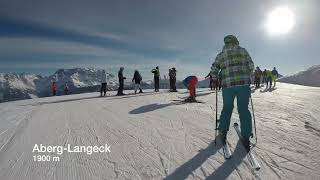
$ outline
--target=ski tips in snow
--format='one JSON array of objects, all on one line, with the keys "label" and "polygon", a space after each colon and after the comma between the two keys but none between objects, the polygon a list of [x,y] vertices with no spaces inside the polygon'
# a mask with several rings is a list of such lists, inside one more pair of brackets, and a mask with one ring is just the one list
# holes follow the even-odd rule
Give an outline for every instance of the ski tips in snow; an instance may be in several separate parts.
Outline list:
[{"label": "ski tips in snow", "polygon": [[[258,170],[260,170],[260,165],[256,158],[255,157],[253,153],[252,155],[252,150],[250,150],[247,154],[247,158],[251,165],[253,169]],[[239,138],[242,143],[243,137],[241,135],[241,133],[240,128],[238,123],[234,123],[234,127]]]},{"label": "ski tips in snow", "polygon": [[232,156],[232,154],[230,148],[227,143],[223,145],[223,151],[225,160],[226,159],[230,159]]}]

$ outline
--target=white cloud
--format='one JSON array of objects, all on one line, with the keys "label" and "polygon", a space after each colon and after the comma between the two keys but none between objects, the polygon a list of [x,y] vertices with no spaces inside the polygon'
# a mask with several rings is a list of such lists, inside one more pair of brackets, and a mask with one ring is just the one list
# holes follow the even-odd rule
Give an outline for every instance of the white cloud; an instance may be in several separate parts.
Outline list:
[{"label": "white cloud", "polygon": [[133,56],[128,53],[120,52],[111,48],[105,48],[94,46],[78,43],[53,40],[49,40],[37,38],[31,38],[25,37],[27,38],[0,38],[1,43],[0,44],[0,53],[3,55],[22,54],[20,55],[27,54],[32,54],[30,53],[37,54],[37,53],[44,54],[48,53],[55,54],[82,55],[108,57],[113,57],[115,56],[120,57],[124,57]]}]

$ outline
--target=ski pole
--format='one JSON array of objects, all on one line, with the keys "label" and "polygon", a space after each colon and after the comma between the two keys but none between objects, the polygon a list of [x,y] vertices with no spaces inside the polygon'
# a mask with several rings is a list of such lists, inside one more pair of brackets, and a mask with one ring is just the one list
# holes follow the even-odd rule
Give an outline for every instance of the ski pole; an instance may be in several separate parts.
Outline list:
[{"label": "ski pole", "polygon": [[255,117],[253,104],[252,97],[250,97],[251,101],[252,110],[254,125],[255,130],[255,134],[256,144],[257,142],[257,138],[256,125]]},{"label": "ski pole", "polygon": [[218,124],[217,126],[218,122],[218,91],[216,87],[216,120],[215,127],[216,125],[215,130],[215,141],[214,139],[215,143],[215,147],[216,146],[216,142],[217,132],[217,128]]}]

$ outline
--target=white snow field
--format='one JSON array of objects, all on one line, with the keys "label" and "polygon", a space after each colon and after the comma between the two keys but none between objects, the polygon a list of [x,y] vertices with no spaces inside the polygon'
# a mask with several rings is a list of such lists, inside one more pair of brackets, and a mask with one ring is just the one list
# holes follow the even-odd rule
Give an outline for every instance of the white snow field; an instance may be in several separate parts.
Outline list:
[{"label": "white snow field", "polygon": [[[253,152],[262,167],[259,171],[252,170],[243,148],[232,125],[228,135],[228,141],[234,156],[229,160],[225,160],[221,149],[214,146],[215,111],[215,94],[206,89],[198,89],[198,99],[206,103],[181,104],[172,100],[187,96],[186,90],[182,90],[178,93],[169,93],[164,90],[158,94],[147,90],[144,94],[131,95],[118,97],[114,96],[115,92],[108,92],[107,97],[98,97],[99,93],[92,93],[35,99],[4,103],[0,104],[0,179],[7,180],[56,180],[145,179],[256,179],[270,180],[283,179],[320,179],[320,88],[316,88],[282,83],[278,83],[276,89],[272,91],[255,90],[253,96],[258,136],[258,144],[253,148]],[[32,152],[35,144],[46,146],[93,146],[110,145],[111,152],[93,153],[89,155],[84,152],[64,152],[60,155],[55,152]],[[52,158],[46,162],[33,161],[35,155],[48,155]],[[239,119],[235,108],[231,125]],[[219,91],[219,115],[222,107],[221,95]]]}]

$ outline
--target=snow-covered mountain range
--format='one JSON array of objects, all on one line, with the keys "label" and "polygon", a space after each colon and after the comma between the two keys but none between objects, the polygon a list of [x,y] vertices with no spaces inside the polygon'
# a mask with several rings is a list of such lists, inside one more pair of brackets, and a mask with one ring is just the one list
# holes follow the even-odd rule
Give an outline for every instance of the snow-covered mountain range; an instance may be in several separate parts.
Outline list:
[{"label": "snow-covered mountain range", "polygon": [[[38,97],[45,97],[51,95],[51,83],[55,80],[57,87],[57,94],[60,95],[63,93],[64,85],[67,84],[70,90],[70,94],[75,94],[85,92],[91,92],[96,91],[99,89],[102,70],[98,69],[88,68],[76,68],[72,69],[60,69],[56,71],[53,75],[49,76],[42,76],[29,73],[0,73],[0,102],[16,100],[27,99]],[[117,80],[113,74],[107,73],[108,77],[108,89],[112,90],[116,88],[117,84]]]},{"label": "snow-covered mountain range", "polygon": [[320,65],[315,65],[311,67],[305,70],[304,70],[292,75],[283,77],[278,80],[281,82],[303,85],[307,86],[311,86],[320,87]]}]

